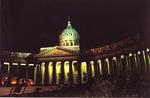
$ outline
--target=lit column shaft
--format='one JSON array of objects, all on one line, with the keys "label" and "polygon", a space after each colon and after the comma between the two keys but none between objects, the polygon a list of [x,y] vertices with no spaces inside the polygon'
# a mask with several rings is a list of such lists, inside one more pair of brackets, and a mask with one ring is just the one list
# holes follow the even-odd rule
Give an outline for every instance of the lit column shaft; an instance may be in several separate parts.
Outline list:
[{"label": "lit column shaft", "polygon": [[64,81],[64,63],[66,62],[62,61],[61,64],[61,82],[63,85]]},{"label": "lit column shaft", "polygon": [[139,51],[138,56],[139,54],[139,58],[141,70],[141,74],[142,76],[145,75],[145,70],[146,72],[145,68],[145,64],[144,59],[143,52]]},{"label": "lit column shaft", "polygon": [[48,67],[49,63],[47,62],[45,62],[45,71],[44,78],[45,76],[44,80],[44,84],[47,85],[49,84],[49,80],[48,73],[49,75],[48,71]]},{"label": "lit column shaft", "polygon": [[107,63],[105,59],[104,58],[103,63],[103,72],[105,74],[103,74],[105,78],[108,74],[107,65]]},{"label": "lit column shaft", "polygon": [[59,84],[61,78],[60,74],[61,76],[61,62],[56,62],[56,84]]},{"label": "lit column shaft", "polygon": [[129,74],[129,59],[127,55],[125,56],[126,62],[126,74]]},{"label": "lit column shaft", "polygon": [[49,62],[48,69],[48,71],[49,75],[48,73],[49,79],[49,84],[52,84],[53,78],[53,67],[52,62]]},{"label": "lit column shaft", "polygon": [[19,84],[20,76],[19,72],[20,64],[15,65],[17,66],[17,84]]},{"label": "lit column shaft", "polygon": [[136,65],[134,57],[134,54],[130,53],[129,55],[130,61],[130,65],[131,63],[130,68],[130,73],[135,74]]},{"label": "lit column shaft", "polygon": [[55,84],[56,82],[56,62],[53,62],[53,79],[52,84]]},{"label": "lit column shaft", "polygon": [[77,61],[72,61],[72,69],[73,79],[73,83],[76,84],[77,82],[78,73],[77,72]]},{"label": "lit column shaft", "polygon": [[91,65],[89,61],[87,61],[87,71],[88,79],[91,79],[92,77]]},{"label": "lit column shaft", "polygon": [[138,52],[137,55],[137,70],[139,75],[141,75],[141,70],[140,57],[139,56],[140,52]]},{"label": "lit column shaft", "polygon": [[90,61],[91,69],[92,77],[96,76],[95,75],[94,62],[92,61]]},{"label": "lit column shaft", "polygon": [[121,72],[121,62],[120,57],[117,57],[117,75],[120,76]]},{"label": "lit column shaft", "polygon": [[44,85],[45,73],[45,63],[42,63],[41,67],[41,71],[42,81],[42,85]]},{"label": "lit column shaft", "polygon": [[39,63],[38,66],[38,76],[37,74],[38,82],[37,80],[38,83],[36,84],[40,85],[41,83],[42,78],[41,77],[41,63]]},{"label": "lit column shaft", "polygon": [[64,66],[64,76],[65,80],[64,78],[65,81],[64,82],[65,84],[69,82],[69,76],[70,72],[69,74],[69,69],[70,65],[69,67],[69,61],[65,61]]},{"label": "lit column shaft", "polygon": [[72,85],[73,81],[73,70],[72,65],[72,61],[69,61],[69,68],[70,78],[70,82]]},{"label": "lit column shaft", "polygon": [[112,58],[112,64],[113,72],[113,76],[116,76],[117,74],[117,66],[116,59],[114,58]]},{"label": "lit column shaft", "polygon": [[34,71],[34,85],[36,85],[37,77],[37,68],[38,64],[35,64]]},{"label": "lit column shaft", "polygon": [[[81,62],[81,75],[82,79],[81,77],[82,83],[86,83],[87,77],[87,66],[86,62]],[[93,65],[93,67],[94,67],[94,66]]]},{"label": "lit column shaft", "polygon": [[147,70],[148,74],[150,74],[150,60],[149,49],[147,48],[145,52],[145,56],[146,60]]},{"label": "lit column shaft", "polygon": [[99,65],[97,61],[98,60],[94,61],[94,67],[95,73],[94,73],[97,78],[99,75]]},{"label": "lit column shaft", "polygon": [[81,61],[79,61],[77,62],[78,68],[78,82],[81,83]]},{"label": "lit column shaft", "polygon": [[27,63],[26,65],[26,81],[28,78],[28,73],[29,67],[28,69],[29,65]]},{"label": "lit column shaft", "polygon": [[102,67],[101,60],[98,60],[99,72],[100,77],[102,74]]},{"label": "lit column shaft", "polygon": [[[7,71],[8,79],[9,84],[11,84],[12,74],[11,73],[11,69],[13,65],[12,64],[11,62],[10,64],[9,62]],[[18,67],[17,70],[15,71],[18,71]],[[18,76],[18,73],[17,74]],[[18,77],[17,78],[18,80]]]},{"label": "lit column shaft", "polygon": [[144,65],[145,69],[144,67],[145,71],[145,73],[146,75],[148,71],[147,70],[146,56],[145,51],[142,51],[142,53],[144,61]]},{"label": "lit column shaft", "polygon": [[121,57],[122,69],[121,67],[122,71],[122,75],[125,76],[127,71],[126,68],[126,63],[127,65],[126,60],[123,54]]},{"label": "lit column shaft", "polygon": [[138,65],[137,56],[135,52],[134,54],[135,66],[135,73],[138,74]]},{"label": "lit column shaft", "polygon": [[109,59],[106,59],[106,66],[107,74],[110,75],[110,68]]}]

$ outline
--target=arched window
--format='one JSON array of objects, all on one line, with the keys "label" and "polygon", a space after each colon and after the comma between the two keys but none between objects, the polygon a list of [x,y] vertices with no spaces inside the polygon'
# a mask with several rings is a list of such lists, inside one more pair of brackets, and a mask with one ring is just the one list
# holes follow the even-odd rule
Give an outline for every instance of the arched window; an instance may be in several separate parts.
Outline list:
[{"label": "arched window", "polygon": [[65,46],[65,43],[63,43],[63,46]]},{"label": "arched window", "polygon": [[67,41],[66,46],[69,46],[69,43]]},{"label": "arched window", "polygon": [[70,46],[73,46],[73,44],[71,40],[70,42]]}]

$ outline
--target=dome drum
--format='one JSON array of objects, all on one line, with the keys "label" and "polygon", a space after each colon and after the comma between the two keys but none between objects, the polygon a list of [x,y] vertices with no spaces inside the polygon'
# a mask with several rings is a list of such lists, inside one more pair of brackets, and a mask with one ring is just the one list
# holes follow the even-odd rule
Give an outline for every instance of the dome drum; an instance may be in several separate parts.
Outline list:
[{"label": "dome drum", "polygon": [[68,24],[66,28],[64,29],[59,37],[60,41],[60,46],[70,46],[79,45],[79,35],[77,31],[73,28],[72,27],[70,21],[68,21]]}]

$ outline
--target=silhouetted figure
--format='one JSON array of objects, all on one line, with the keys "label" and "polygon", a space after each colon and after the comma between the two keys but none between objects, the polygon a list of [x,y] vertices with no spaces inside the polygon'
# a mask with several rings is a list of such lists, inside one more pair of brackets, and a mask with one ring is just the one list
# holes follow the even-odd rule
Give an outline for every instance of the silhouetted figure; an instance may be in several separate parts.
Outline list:
[{"label": "silhouetted figure", "polygon": [[8,77],[6,73],[3,77],[2,82],[2,83],[4,86],[8,86],[9,82],[8,84]]},{"label": "silhouetted figure", "polygon": [[20,85],[18,82],[14,90],[13,96],[14,95],[18,95],[22,94],[24,90],[23,89],[24,86],[28,86],[26,85],[27,81],[26,82],[24,78],[22,79]]},{"label": "silhouetted figure", "polygon": [[29,79],[27,79],[26,82],[26,86],[31,87],[31,83]]}]

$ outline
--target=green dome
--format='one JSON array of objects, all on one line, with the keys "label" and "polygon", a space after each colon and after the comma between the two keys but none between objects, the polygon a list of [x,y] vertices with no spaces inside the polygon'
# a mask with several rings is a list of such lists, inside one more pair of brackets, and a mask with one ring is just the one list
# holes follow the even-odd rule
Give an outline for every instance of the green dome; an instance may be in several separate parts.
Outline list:
[{"label": "green dome", "polygon": [[60,45],[63,46],[72,46],[80,44],[79,43],[79,35],[77,31],[73,28],[72,27],[70,21],[68,21],[68,25],[67,26],[62,32],[59,37],[60,41]]}]

